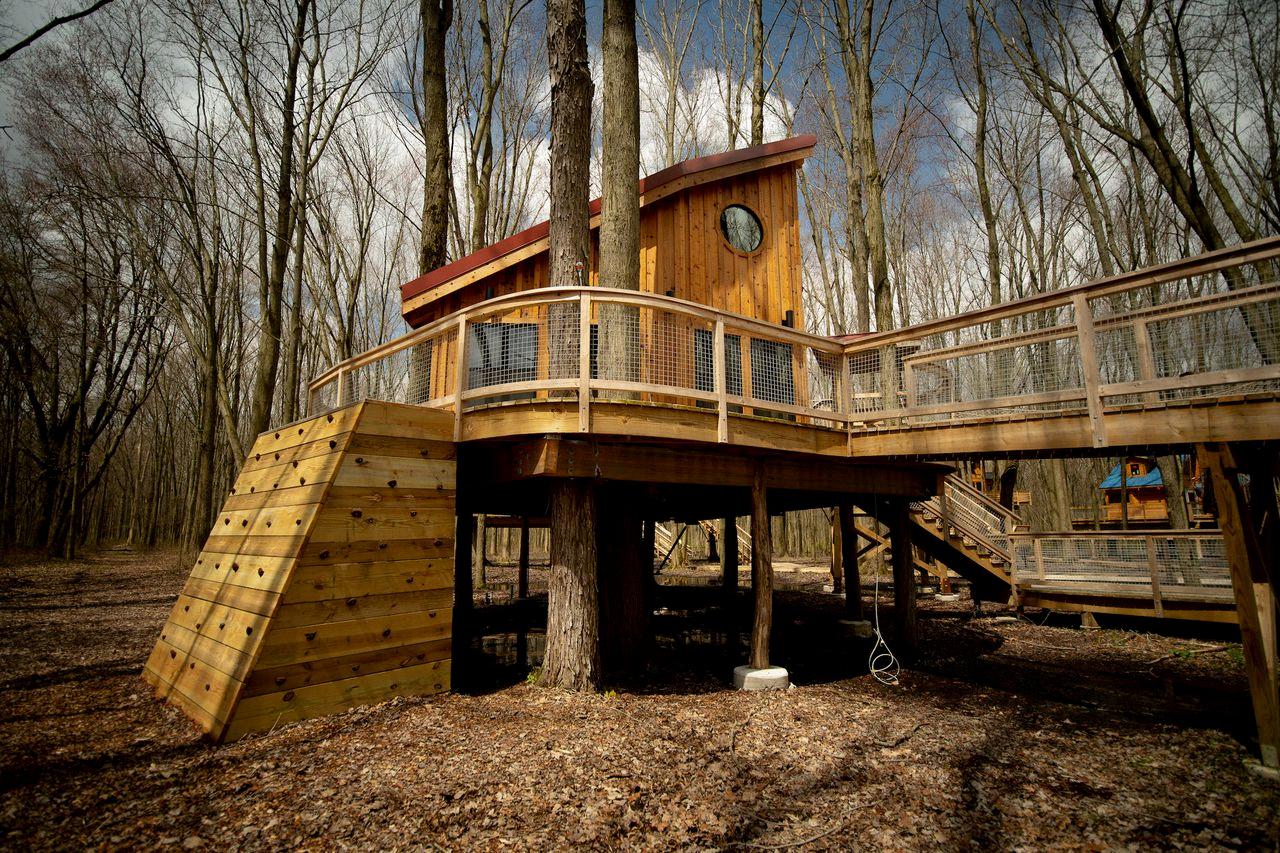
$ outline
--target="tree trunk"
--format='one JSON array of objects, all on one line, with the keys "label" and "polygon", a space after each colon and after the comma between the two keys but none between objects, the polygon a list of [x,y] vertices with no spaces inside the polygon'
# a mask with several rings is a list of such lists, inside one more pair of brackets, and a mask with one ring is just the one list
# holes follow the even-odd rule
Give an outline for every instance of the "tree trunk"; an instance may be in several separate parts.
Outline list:
[{"label": "tree trunk", "polygon": [[551,572],[548,595],[548,618],[545,656],[540,681],[543,685],[572,690],[598,690],[601,684],[600,615],[598,591],[598,522],[596,489],[593,483],[575,480],[556,480],[551,487]]},{"label": "tree trunk", "polygon": [[[635,0],[605,0],[602,45],[604,71],[602,137],[602,202],[599,238],[599,280],[602,286],[633,290],[639,290],[639,90]],[[633,306],[602,304],[598,306],[600,328],[599,373],[602,379],[639,382],[639,311]]]},{"label": "tree trunk", "polygon": [[764,463],[757,463],[752,491],[751,533],[752,539],[752,580],[755,606],[751,642],[750,666],[754,668],[765,668],[769,666],[770,643],[772,619],[772,534],[768,511]]},{"label": "tree trunk", "polygon": [[[588,64],[584,0],[549,0],[547,7],[547,47],[551,86],[550,199],[548,279],[551,287],[573,287],[585,285],[589,257],[589,197],[590,120],[593,89]],[[549,353],[550,379],[572,378],[578,374],[578,313],[572,306],[555,305],[549,310],[548,335],[553,344]]]},{"label": "tree trunk", "polygon": [[844,577],[843,560],[844,556],[843,539],[843,532],[840,521],[838,508],[833,514],[829,523],[830,541],[830,571],[832,579],[833,594],[839,595],[844,593]]},{"label": "tree trunk", "polygon": [[764,72],[764,43],[763,0],[752,0],[751,9],[751,29],[753,60],[751,128],[750,145],[755,146],[761,145],[763,141],[765,91]]},{"label": "tree trunk", "polygon": [[449,125],[447,111],[446,66],[445,52],[446,36],[452,17],[452,0],[421,0],[420,5],[423,43],[422,76],[423,99],[421,123],[425,151],[424,188],[419,265],[421,275],[446,264],[451,178]]}]

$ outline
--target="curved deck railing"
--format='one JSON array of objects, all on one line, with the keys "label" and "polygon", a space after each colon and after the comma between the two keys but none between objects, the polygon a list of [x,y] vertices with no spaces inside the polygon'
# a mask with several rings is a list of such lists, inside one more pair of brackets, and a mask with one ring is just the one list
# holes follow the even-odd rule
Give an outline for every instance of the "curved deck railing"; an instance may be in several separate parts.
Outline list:
[{"label": "curved deck railing", "polygon": [[553,288],[522,292],[485,301],[345,361],[316,378],[309,387],[312,414],[369,397],[454,410],[458,437],[467,412],[494,403],[520,401],[577,402],[579,430],[590,430],[592,403],[631,401],[700,407],[716,414],[718,440],[728,442],[730,416],[756,416],[847,432],[967,425],[1004,416],[1087,415],[1093,447],[1108,446],[1104,414],[1124,408],[1280,391],[1280,237],[1245,245],[844,343],[665,296],[605,288]]}]

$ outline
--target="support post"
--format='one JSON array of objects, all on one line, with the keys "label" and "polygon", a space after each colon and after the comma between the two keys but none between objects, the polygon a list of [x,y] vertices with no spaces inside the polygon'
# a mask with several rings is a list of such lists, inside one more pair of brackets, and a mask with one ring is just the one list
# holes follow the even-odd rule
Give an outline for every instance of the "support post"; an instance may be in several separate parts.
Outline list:
[{"label": "support post", "polygon": [[469,669],[474,609],[471,556],[473,533],[473,515],[459,502],[456,511],[454,569],[454,596],[452,626],[453,683],[456,687],[463,681]]},{"label": "support post", "polygon": [[846,619],[862,621],[864,617],[861,594],[861,585],[858,555],[858,536],[852,504],[845,502],[839,505],[838,510],[841,539],[845,595],[845,609]]},{"label": "support post", "polygon": [[736,628],[735,611],[739,580],[739,543],[736,517],[729,516],[721,520],[720,560],[721,566],[721,592],[726,644],[731,651],[738,647],[738,633]]},{"label": "support post", "polygon": [[1085,389],[1087,408],[1090,420],[1094,447],[1103,447],[1107,443],[1103,418],[1102,401],[1099,391],[1099,380],[1100,374],[1096,346],[1096,338],[1092,314],[1086,294],[1076,294],[1073,299],[1078,337],[1078,346]]},{"label": "support post", "polygon": [[837,509],[833,510],[830,520],[830,539],[829,543],[830,557],[830,572],[832,579],[832,594],[840,595],[844,593],[843,552],[843,534]]},{"label": "support post", "polygon": [[517,666],[522,670],[528,667],[528,609],[524,605],[528,598],[529,548],[529,516],[521,516],[518,564],[517,589],[517,601],[521,604],[519,629],[517,633]]},{"label": "support post", "polygon": [[1219,523],[1225,543],[1242,640],[1246,671],[1258,730],[1262,765],[1268,768],[1280,768],[1280,696],[1277,691],[1276,606],[1273,578],[1264,558],[1249,505],[1245,500],[1233,454],[1226,445],[1200,445],[1197,449],[1201,462],[1212,478]]},{"label": "support post", "polygon": [[471,558],[472,562],[472,584],[474,589],[485,589],[487,585],[485,566],[486,556],[486,523],[484,514],[476,514],[474,524],[475,532],[472,542]]},{"label": "support post", "polygon": [[530,526],[528,516],[521,516],[518,563],[517,598],[523,600],[528,598],[529,560]]},{"label": "support post", "polygon": [[580,298],[579,339],[578,409],[579,413],[579,431],[584,433],[590,430],[590,381],[590,338],[591,324],[590,319],[591,303],[589,293],[583,292]]},{"label": "support post", "polygon": [[768,511],[765,468],[763,462],[757,462],[751,496],[752,578],[754,597],[754,616],[751,641],[750,667],[757,669],[769,668],[773,597],[772,582],[772,551],[771,530]]},{"label": "support post", "polygon": [[1153,536],[1144,536],[1151,585],[1155,617],[1162,618],[1164,614],[1163,607],[1162,593],[1160,584],[1156,542]]},{"label": "support post", "polygon": [[890,546],[893,570],[895,607],[894,613],[899,647],[899,657],[908,661],[914,656],[917,644],[917,622],[915,577],[910,529],[909,507],[906,501],[894,500],[890,506]]},{"label": "support post", "polygon": [[714,390],[717,397],[717,440],[721,443],[729,442],[728,425],[725,330],[723,318],[717,318],[714,328],[713,351],[713,364]]}]

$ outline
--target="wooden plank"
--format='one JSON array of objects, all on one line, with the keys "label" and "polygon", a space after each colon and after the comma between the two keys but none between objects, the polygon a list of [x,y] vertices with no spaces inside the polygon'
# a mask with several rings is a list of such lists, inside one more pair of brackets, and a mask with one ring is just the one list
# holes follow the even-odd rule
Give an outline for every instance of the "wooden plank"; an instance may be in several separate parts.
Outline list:
[{"label": "wooden plank", "polygon": [[250,455],[272,453],[304,444],[337,436],[350,431],[361,415],[361,404],[354,404],[293,424],[266,431],[257,437],[250,451]]},{"label": "wooden plank", "polygon": [[327,481],[316,481],[303,486],[297,486],[264,491],[260,490],[238,494],[228,494],[222,506],[223,511],[233,511],[298,506],[319,502],[324,498],[328,485]]},{"label": "wooden plank", "polygon": [[366,456],[403,457],[428,460],[454,460],[456,456],[456,445],[450,440],[436,440],[408,437],[379,435],[357,432],[351,439],[347,447],[347,455],[355,458]]},{"label": "wooden plank", "polygon": [[318,660],[380,648],[392,648],[450,636],[452,617],[449,607],[437,610],[328,623],[322,625],[275,629],[268,632],[255,667],[273,667],[287,664]]},{"label": "wooden plank", "polygon": [[255,449],[250,452],[240,470],[241,473],[255,471],[279,465],[283,465],[340,451],[349,444],[351,437],[350,432],[345,432],[272,451],[260,451]]},{"label": "wooden plank", "polygon": [[453,540],[441,537],[428,540],[372,540],[360,542],[330,541],[309,541],[300,554],[300,560],[307,563],[331,561],[335,563],[447,558],[452,556]]},{"label": "wooden plank", "polygon": [[452,413],[428,407],[383,401],[367,401],[353,439],[369,440],[376,436],[389,436],[440,441],[447,441],[451,438],[453,422]]},{"label": "wooden plank", "polygon": [[432,560],[410,560],[354,564],[350,563],[299,567],[283,600],[288,603],[347,598],[355,596],[384,594],[400,590],[435,589],[450,589],[453,582],[452,560],[443,558]]},{"label": "wooden plank", "polygon": [[273,611],[279,598],[278,592],[193,577],[189,578],[182,591],[182,595],[224,605],[235,609],[269,616]]},{"label": "wooden plank", "polygon": [[229,534],[225,535],[212,535],[206,540],[205,549],[225,553],[234,553],[247,556],[268,557],[293,557],[297,555],[306,539],[305,534],[287,537],[283,536],[258,536],[250,534]]},{"label": "wooden plank", "polygon": [[249,611],[239,610],[229,606],[184,595],[179,595],[167,625],[176,626],[211,638],[233,648],[248,651],[258,642],[269,620],[269,616]]},{"label": "wooden plank", "polygon": [[210,551],[204,551],[198,556],[189,579],[237,586],[257,590],[277,592],[283,589],[287,582],[294,563],[293,557],[271,557]]},{"label": "wooden plank", "polygon": [[222,511],[216,518],[210,535],[231,536],[280,537],[296,537],[308,531],[321,506],[317,503],[288,507],[267,507],[251,510]]},{"label": "wooden plank", "polygon": [[249,697],[298,689],[302,687],[414,666],[419,664],[450,659],[452,639],[446,638],[417,644],[387,649],[377,649],[367,652],[319,661],[256,670],[246,682],[243,696]]},{"label": "wooden plank", "polygon": [[[244,649],[234,648],[211,637],[200,635],[172,623],[166,623],[161,632],[160,641],[167,644],[180,655],[185,655],[205,663],[236,680],[242,680],[252,668],[252,655]],[[176,658],[176,654],[169,657]]]},{"label": "wooden plank", "polygon": [[427,695],[448,690],[450,683],[450,662],[445,660],[300,688],[295,690],[252,697],[242,701],[229,725],[225,736],[227,740],[235,740],[249,732],[267,730],[275,726],[341,711],[352,707],[384,701],[394,696],[409,695]]},{"label": "wooden plank", "polygon": [[210,721],[224,721],[241,690],[242,683],[164,641],[159,641],[147,665],[155,680],[153,684],[157,689],[157,694],[166,693],[171,689],[176,689],[187,697],[207,715]]},{"label": "wooden plank", "polygon": [[455,475],[456,465],[452,460],[423,460],[394,457],[368,456],[346,458],[333,479],[333,486],[340,487],[434,489],[454,489],[456,485]]},{"label": "wooden plank", "polygon": [[386,594],[358,595],[323,600],[290,602],[280,606],[271,620],[272,630],[411,613],[451,608],[452,602],[452,590],[447,588],[439,589],[414,589],[410,592],[400,588]]},{"label": "wooden plank", "polygon": [[397,487],[350,487],[336,486],[331,488],[324,504],[324,513],[379,510],[416,511],[420,513],[437,512],[453,513],[456,494],[453,490],[404,488],[397,483]]},{"label": "wooden plank", "polygon": [[316,520],[312,530],[312,539],[333,542],[354,542],[372,539],[382,541],[409,539],[432,539],[449,537],[453,531],[453,515],[451,506],[448,512],[427,512],[401,507],[380,507],[367,510],[325,510]]},{"label": "wooden plank", "polygon": [[330,480],[343,457],[341,452],[336,451],[323,456],[309,458],[244,472],[239,475],[230,493],[236,495],[281,489],[320,483]]}]

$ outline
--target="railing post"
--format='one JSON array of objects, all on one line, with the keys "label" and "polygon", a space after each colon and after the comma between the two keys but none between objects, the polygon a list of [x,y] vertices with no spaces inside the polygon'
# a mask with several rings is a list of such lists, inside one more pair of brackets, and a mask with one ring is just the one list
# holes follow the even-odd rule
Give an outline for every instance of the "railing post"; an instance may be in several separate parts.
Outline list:
[{"label": "railing post", "polygon": [[1046,580],[1046,574],[1043,554],[1042,539],[1038,536],[1033,539],[1035,561],[1036,563],[1037,578],[1041,580]]},{"label": "railing post", "polygon": [[344,404],[344,398],[346,382],[346,370],[339,370],[336,383],[335,408],[341,408]]},{"label": "railing post", "polygon": [[841,363],[841,394],[839,406],[839,411],[845,416],[846,430],[846,455],[852,456],[852,418],[854,411],[850,364],[851,357],[842,351],[839,355]]},{"label": "railing post", "polygon": [[917,400],[916,387],[916,380],[915,373],[912,366],[909,362],[904,362],[903,369],[903,384],[905,395],[905,403],[907,408],[914,406]]},{"label": "railing post", "polygon": [[1149,571],[1150,575],[1154,608],[1156,617],[1163,617],[1162,593],[1158,573],[1157,550],[1156,552],[1155,537],[1148,535],[1143,537],[1145,541]]},{"label": "railing post", "polygon": [[715,322],[713,348],[714,389],[717,396],[717,431],[718,443],[728,443],[727,398],[726,358],[725,330],[723,318],[717,318]]},{"label": "railing post", "polygon": [[[579,432],[588,432],[590,427],[590,342],[591,320],[590,313],[591,307],[590,294],[584,291],[580,296],[579,339],[579,385],[578,390]],[[600,346],[603,351],[605,342],[601,341]]]},{"label": "railing post", "polygon": [[1097,356],[1095,332],[1091,310],[1088,304],[1088,295],[1078,292],[1073,297],[1076,319],[1078,345],[1087,406],[1091,426],[1093,447],[1102,447],[1106,445],[1105,426],[1103,422],[1102,401],[1099,392],[1100,371]]},{"label": "railing post", "polygon": [[[1143,320],[1135,320],[1133,328],[1138,370],[1138,379],[1143,380],[1157,379],[1153,351],[1151,345],[1148,323]],[[1144,402],[1158,402],[1160,396],[1155,392],[1146,392],[1142,396]]]},{"label": "railing post", "polygon": [[454,441],[458,442],[462,440],[463,397],[466,387],[466,345],[467,319],[465,313],[458,318],[455,363],[455,412]]}]

